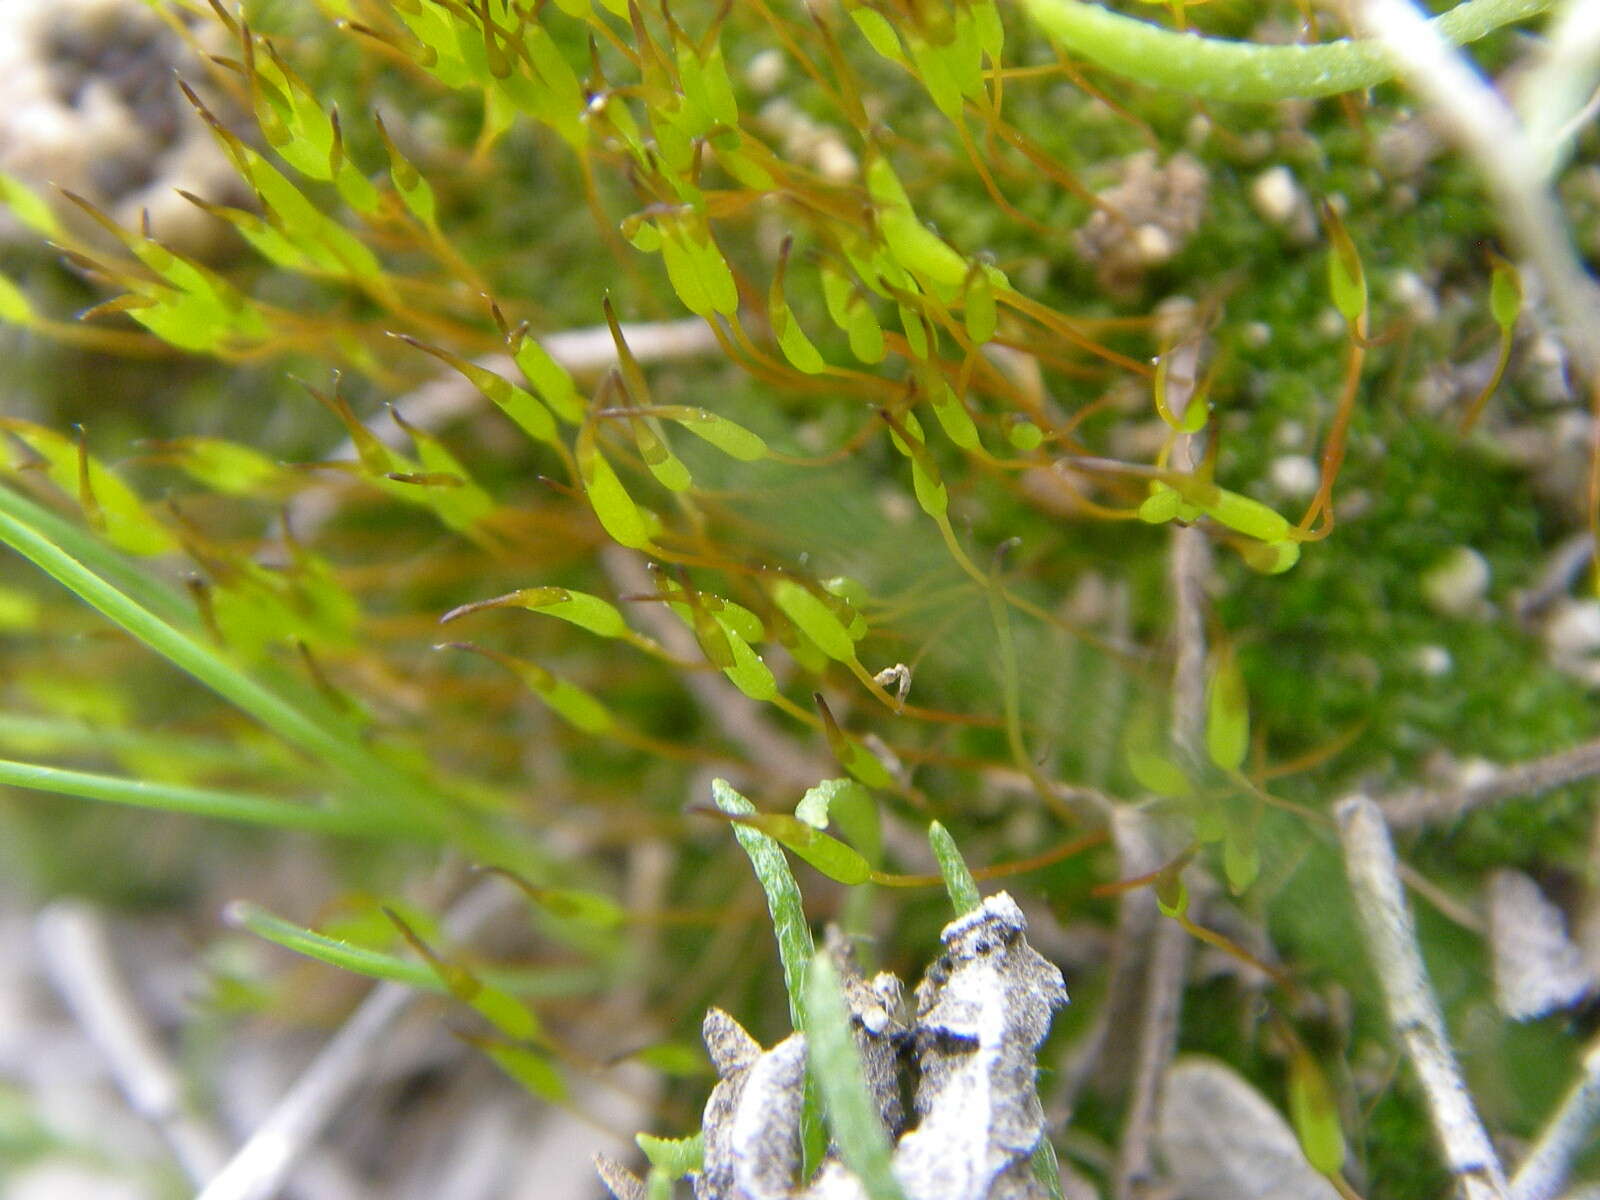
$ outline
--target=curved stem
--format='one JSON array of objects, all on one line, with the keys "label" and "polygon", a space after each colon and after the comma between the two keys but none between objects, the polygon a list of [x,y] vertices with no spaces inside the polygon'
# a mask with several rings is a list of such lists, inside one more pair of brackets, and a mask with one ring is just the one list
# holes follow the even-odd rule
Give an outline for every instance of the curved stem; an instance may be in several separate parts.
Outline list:
[{"label": "curved stem", "polygon": [[[1116,13],[1082,0],[1021,0],[1027,15],[1065,50],[1138,82],[1215,100],[1258,102],[1326,96],[1370,87],[1394,77],[1397,72],[1391,58],[1376,39],[1345,39],[1313,45],[1262,45],[1180,33]],[[1442,39],[1453,45],[1467,44],[1506,24],[1538,14],[1551,6],[1553,0],[1467,0],[1430,23]]]}]

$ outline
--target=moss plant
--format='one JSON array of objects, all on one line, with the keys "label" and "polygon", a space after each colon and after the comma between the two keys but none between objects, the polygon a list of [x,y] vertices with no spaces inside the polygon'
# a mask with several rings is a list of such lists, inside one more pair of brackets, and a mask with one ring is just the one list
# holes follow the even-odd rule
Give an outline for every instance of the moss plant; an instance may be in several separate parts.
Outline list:
[{"label": "moss plant", "polygon": [[[311,930],[317,912],[234,911],[251,932],[343,969],[443,991],[479,1013],[493,1058],[544,1099],[565,1104],[585,1021],[547,997],[631,989],[662,1036],[645,1061],[695,1064],[692,1028],[713,1001],[768,1035],[803,1026],[812,919],[883,932],[882,960],[931,943],[949,911],[978,903],[973,871],[1104,937],[1129,895],[1144,896],[1235,974],[1196,992],[1256,1085],[1287,1101],[1315,1163],[1342,1187],[1416,1177],[1417,1098],[1354,1060],[1386,1040],[1334,878],[1330,799],[1358,778],[1398,787],[1439,754],[1523,758],[1568,746],[1592,725],[1581,684],[1551,668],[1534,638],[1431,604],[1419,581],[1457,546],[1491,562],[1497,601],[1575,517],[1545,505],[1497,439],[1532,394],[1512,341],[1523,314],[1515,267],[1471,252],[1493,219],[1461,165],[1394,149],[1415,132],[1370,45],[1256,46],[1247,21],[1299,22],[1296,6],[1172,6],[1179,31],[1073,0],[852,0],[836,5],[565,0],[323,0],[297,5],[151,1],[196,55],[181,90],[237,176],[236,194],[188,197],[229,240],[215,258],[183,253],[82,198],[0,176],[0,203],[101,297],[76,323],[50,303],[65,290],[0,279],[0,317],[24,338],[181,355],[188,366],[143,394],[38,394],[34,419],[0,414],[0,541],[34,567],[0,583],[0,819],[50,886],[86,886],[83,867],[43,865],[83,816],[30,791],[314,834],[336,846],[333,889],[396,892],[417,869],[450,851],[521,885],[539,944],[566,956],[546,974],[467,964],[416,923],[361,900],[347,930]],[[1217,552],[1197,694],[1174,696],[1169,560],[1175,527],[1197,527]],[[1524,833],[1517,810],[1467,826],[1463,892],[1516,841],[1530,869],[1579,870],[1585,834],[1574,820]],[[1129,1102],[1103,1079],[1080,1097],[1079,1171],[1105,1172]],[[753,927],[736,838],[767,885],[783,965],[730,952],[730,921]],[[1410,404],[1418,379],[1486,351],[1494,377],[1430,412]],[[1437,21],[1453,41],[1475,41],[1545,5],[1472,0]],[[647,912],[626,906],[628,846],[669,846],[670,876]],[[1168,854],[1135,870],[1117,815],[1150,807],[1177,832]],[[1074,995],[1126,1002],[1097,960]],[[704,1089],[685,1081],[671,1101],[689,1112]]]}]

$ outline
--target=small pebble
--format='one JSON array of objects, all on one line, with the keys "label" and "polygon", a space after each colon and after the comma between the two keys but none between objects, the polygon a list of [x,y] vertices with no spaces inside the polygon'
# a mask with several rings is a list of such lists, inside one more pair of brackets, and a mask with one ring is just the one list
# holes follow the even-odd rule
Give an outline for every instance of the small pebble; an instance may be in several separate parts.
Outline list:
[{"label": "small pebble", "polygon": [[1280,164],[1267,169],[1257,176],[1251,185],[1250,192],[1252,204],[1265,219],[1275,224],[1284,225],[1291,219],[1302,202],[1302,196],[1291,170]]},{"label": "small pebble", "polygon": [[1320,470],[1310,457],[1295,454],[1280,456],[1272,460],[1269,469],[1269,478],[1274,489],[1284,497],[1307,497],[1314,494],[1320,482]]},{"label": "small pebble", "polygon": [[1134,234],[1139,259],[1149,264],[1159,264],[1171,258],[1175,250],[1174,240],[1167,231],[1156,225],[1148,224],[1139,227]]},{"label": "small pebble", "polygon": [[1560,601],[1554,608],[1544,626],[1543,634],[1545,643],[1553,658],[1565,660],[1590,656],[1600,650],[1600,600],[1567,600]]},{"label": "small pebble", "polygon": [[772,92],[785,77],[787,66],[787,60],[784,54],[776,49],[769,49],[756,54],[745,67],[745,80],[752,90],[763,95]]},{"label": "small pebble", "polygon": [[1453,658],[1447,649],[1437,645],[1426,645],[1416,649],[1414,663],[1419,673],[1430,678],[1438,678],[1447,675],[1453,668]]},{"label": "small pebble", "polygon": [[1422,597],[1434,611],[1445,616],[1464,617],[1478,613],[1483,608],[1491,577],[1489,565],[1480,553],[1464,545],[1453,550],[1424,574],[1421,583]]},{"label": "small pebble", "polygon": [[1420,323],[1429,322],[1437,318],[1439,311],[1437,295],[1416,273],[1409,270],[1402,270],[1395,273],[1390,282],[1393,297],[1402,304],[1413,319]]}]

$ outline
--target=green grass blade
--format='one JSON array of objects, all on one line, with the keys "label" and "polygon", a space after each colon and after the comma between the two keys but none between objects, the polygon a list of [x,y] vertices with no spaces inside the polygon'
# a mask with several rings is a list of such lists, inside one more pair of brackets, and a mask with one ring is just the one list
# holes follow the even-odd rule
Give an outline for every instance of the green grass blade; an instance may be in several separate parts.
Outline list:
[{"label": "green grass blade", "polygon": [[[814,941],[804,913],[800,892],[780,844],[761,832],[741,822],[734,822],[734,834],[750,860],[767,899],[787,989],[794,1029],[807,1030],[805,978],[815,953]],[[815,1089],[807,1084],[801,1119],[801,1136],[806,1172],[816,1167],[826,1149]],[[713,800],[722,811],[747,817],[757,812],[753,804],[724,780],[716,779],[712,782]]]},{"label": "green grass blade", "polygon": [[181,625],[193,625],[193,611],[178,594],[132,564],[121,555],[69,520],[9,488],[0,486],[0,511],[28,525],[72,557],[85,564],[120,590],[171,623]]},{"label": "green grass blade", "polygon": [[0,712],[0,745],[11,752],[32,755],[85,753],[100,757],[126,755],[148,755],[198,770],[223,770],[234,776],[245,770],[280,784],[290,775],[299,783],[309,783],[318,779],[313,769],[290,752],[279,753],[257,744],[105,725],[75,718]]},{"label": "green grass blade", "polygon": [[261,796],[120,777],[0,759],[0,784],[110,803],[272,827],[339,835],[417,837],[417,832],[396,821],[384,822],[373,813],[319,808]]},{"label": "green grass blade", "polygon": [[407,808],[425,829],[439,828],[439,806],[423,785],[369,752],[351,736],[344,736],[344,722],[319,721],[303,707],[280,697],[230,662],[226,657],[145,604],[67,550],[28,520],[30,515],[15,493],[0,487],[0,542],[7,544],[121,628],[291,744],[340,769],[351,782]]},{"label": "green grass blade", "polygon": [[238,667],[194,630],[194,616],[180,599],[86,535],[6,487],[0,486],[0,543],[12,547],[100,613],[294,747],[339,772],[331,786],[379,821],[404,820],[420,841],[449,836],[467,852],[488,863],[511,864],[542,877],[564,878],[560,863],[516,831],[471,820],[425,778],[391,763],[363,742],[362,733],[306,687],[266,685]]},{"label": "green grass blade", "polygon": [[[371,978],[395,982],[440,995],[448,995],[448,988],[432,966],[326,936],[291,923],[256,905],[241,901],[229,905],[225,913],[226,921],[291,951],[331,966]],[[510,993],[527,997],[562,996],[593,992],[606,987],[606,974],[591,968],[487,969],[477,972],[483,981]]]},{"label": "green grass blade", "polygon": [[810,1068],[820,1092],[828,1128],[846,1166],[860,1179],[870,1200],[904,1200],[904,1195],[892,1171],[889,1138],[867,1088],[850,1025],[850,1017],[838,975],[825,952],[813,957],[806,977],[806,1007],[812,1021],[807,1033]]},{"label": "green grass blade", "polygon": [[[981,897],[975,880],[948,830],[937,820],[930,824],[928,838],[955,912],[959,916],[971,911],[981,905]],[[1060,1180],[1059,1165],[1053,1145],[1045,1137],[1033,1153],[1032,1168],[1035,1176],[1045,1188],[1051,1200],[1061,1200],[1063,1192]]]},{"label": "green grass blade", "polygon": [[[813,938],[805,916],[799,889],[780,845],[761,831],[740,822],[734,822],[734,833],[751,862],[768,902],[788,993],[793,1027],[798,1030],[806,1030],[804,979],[815,952]],[[723,812],[743,816],[755,815],[757,811],[752,803],[723,780],[717,778],[712,784],[714,802]]]},{"label": "green grass blade", "polygon": [[251,903],[240,901],[229,904],[224,915],[227,922],[294,952],[338,968],[373,978],[396,982],[434,993],[447,994],[447,988],[435,970],[428,964],[404,959],[320,934],[287,921]]}]

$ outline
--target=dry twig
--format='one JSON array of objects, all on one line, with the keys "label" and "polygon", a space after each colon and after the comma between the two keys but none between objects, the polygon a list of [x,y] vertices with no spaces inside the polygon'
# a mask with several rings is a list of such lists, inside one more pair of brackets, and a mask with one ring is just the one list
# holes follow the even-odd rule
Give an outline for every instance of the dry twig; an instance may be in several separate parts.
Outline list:
[{"label": "dry twig", "polygon": [[1341,801],[1336,810],[1349,883],[1373,968],[1386,1000],[1390,1024],[1416,1071],[1448,1169],[1458,1180],[1467,1200],[1509,1200],[1504,1172],[1459,1071],[1438,1005],[1424,969],[1411,912],[1406,904],[1393,847],[1379,807],[1367,797],[1356,795]]},{"label": "dry twig", "polygon": [[1414,788],[1402,790],[1382,799],[1379,804],[1387,821],[1398,829],[1456,820],[1471,810],[1516,797],[1534,795],[1600,774],[1600,738],[1569,750],[1530,761],[1474,771],[1472,777],[1449,789]]},{"label": "dry twig", "polygon": [[[1152,1145],[1157,1120],[1160,1086],[1175,1051],[1190,947],[1188,933],[1175,921],[1157,920],[1153,933],[1154,941],[1147,966],[1130,1103],[1119,1149],[1114,1194],[1121,1200],[1143,1194],[1153,1174]],[[1174,670],[1172,694],[1173,744],[1186,756],[1196,753],[1203,743],[1206,661],[1205,620],[1205,581],[1210,565],[1210,547],[1205,534],[1197,528],[1176,528],[1171,545],[1170,574],[1174,614]],[[1151,921],[1154,897],[1143,889],[1127,894],[1123,903],[1144,905],[1144,915],[1128,913],[1124,926]]]},{"label": "dry twig", "polygon": [[227,1145],[222,1135],[186,1106],[184,1083],[140,1013],[138,1005],[116,970],[106,922],[94,907],[81,901],[65,900],[50,904],[35,920],[42,962],[56,990],[106,1062],[107,1067],[133,1109],[161,1132],[186,1176],[197,1185],[205,1183],[227,1160]]},{"label": "dry twig", "polygon": [[[385,1036],[419,993],[400,983],[385,982],[376,986],[236,1154],[201,1192],[196,1200],[268,1200],[277,1193],[303,1154],[310,1148],[383,1053]],[[442,926],[451,941],[466,939],[513,900],[510,890],[496,881],[487,881],[472,890],[448,912]]]},{"label": "dry twig", "polygon": [[1511,1180],[1511,1200],[1554,1200],[1564,1186],[1577,1155],[1585,1149],[1596,1124],[1600,1122],[1600,1038],[1588,1045],[1582,1059],[1582,1074],[1568,1091]]},{"label": "dry twig", "polygon": [[[1595,286],[1574,251],[1564,215],[1548,185],[1550,169],[1559,157],[1554,145],[1537,143],[1511,110],[1461,53],[1447,45],[1414,5],[1405,0],[1365,0],[1358,8],[1361,24],[1383,44],[1408,82],[1435,108],[1464,151],[1472,158],[1492,197],[1507,234],[1536,269],[1561,324],[1569,348],[1591,386],[1600,380],[1600,309]],[[1566,15],[1581,17],[1593,5],[1571,4]],[[1573,24],[1564,16],[1557,21],[1558,32]],[[1559,129],[1546,132],[1551,138],[1565,136]],[[1571,112],[1560,115],[1563,126]]]}]

